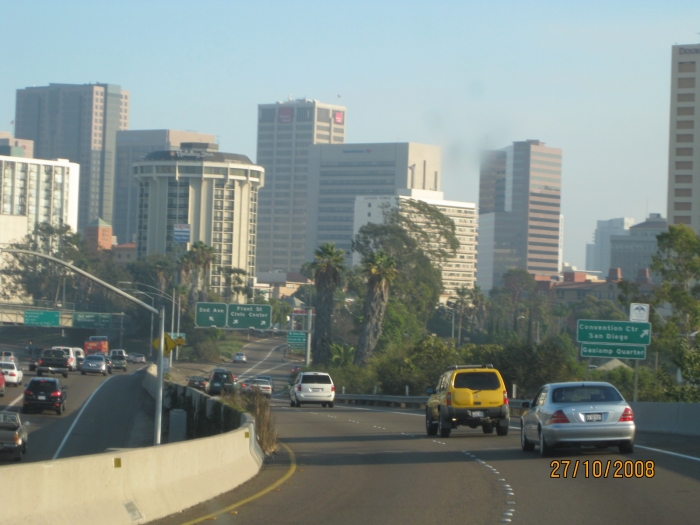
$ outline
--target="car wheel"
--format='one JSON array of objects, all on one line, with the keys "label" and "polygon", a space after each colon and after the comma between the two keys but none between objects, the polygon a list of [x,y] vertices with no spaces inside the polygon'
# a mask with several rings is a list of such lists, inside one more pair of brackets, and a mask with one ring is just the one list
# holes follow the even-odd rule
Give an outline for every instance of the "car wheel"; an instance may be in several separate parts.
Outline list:
[{"label": "car wheel", "polygon": [[450,436],[451,430],[451,422],[442,417],[439,417],[438,424],[438,432],[441,437],[446,438]]},{"label": "car wheel", "polygon": [[426,432],[428,436],[433,436],[437,434],[438,430],[438,426],[436,422],[432,420],[432,415],[429,409],[426,409],[426,419],[425,423],[426,427]]},{"label": "car wheel", "polygon": [[619,450],[621,454],[630,454],[634,452],[634,442],[635,441],[631,440],[630,441],[626,441],[619,444]]},{"label": "car wheel", "polygon": [[39,377],[40,377],[44,374],[42,372],[37,370],[37,374],[35,374]]},{"label": "car wheel", "polygon": [[554,448],[547,444],[544,438],[542,430],[540,428],[539,437],[539,442],[540,456],[545,457],[550,456]]},{"label": "car wheel", "polygon": [[[509,420],[501,420],[503,421],[499,421],[499,423],[496,428],[497,434],[499,436],[507,436],[509,432]],[[506,423],[503,426],[502,423]]]},{"label": "car wheel", "polygon": [[106,370],[105,372],[104,370],[102,373],[103,376],[106,376],[107,374]]},{"label": "car wheel", "polygon": [[13,459],[14,459],[15,462],[17,462],[21,461],[22,457],[22,451],[18,449],[19,450],[15,450]]},{"label": "car wheel", "polygon": [[492,434],[493,432],[493,425],[490,423],[484,423],[482,426],[482,430],[484,434]]},{"label": "car wheel", "polygon": [[62,404],[55,410],[56,414],[60,416],[63,412],[64,408],[64,405]]},{"label": "car wheel", "polygon": [[330,403],[328,403],[328,407],[331,408],[335,407],[334,406],[334,403],[332,402]]},{"label": "car wheel", "polygon": [[522,425],[521,427],[521,446],[522,450],[526,452],[530,452],[534,450],[534,444],[529,442],[529,441],[525,435],[524,427]]},{"label": "car wheel", "polygon": [[290,400],[290,407],[295,407],[295,401],[291,399]]},{"label": "car wheel", "polygon": [[85,371],[81,371],[81,375],[86,375],[86,372]]},{"label": "car wheel", "polygon": [[30,412],[30,408],[27,406],[23,406],[21,410],[23,414],[29,414]]},{"label": "car wheel", "polygon": [[326,408],[327,406],[327,404],[326,403],[322,403],[321,406],[322,408]]},{"label": "car wheel", "polygon": [[298,399],[296,402],[296,407],[299,408],[303,405],[301,403]]},{"label": "car wheel", "polygon": [[62,377],[65,378],[69,377],[68,376],[68,374],[69,373],[66,372],[62,373]]}]

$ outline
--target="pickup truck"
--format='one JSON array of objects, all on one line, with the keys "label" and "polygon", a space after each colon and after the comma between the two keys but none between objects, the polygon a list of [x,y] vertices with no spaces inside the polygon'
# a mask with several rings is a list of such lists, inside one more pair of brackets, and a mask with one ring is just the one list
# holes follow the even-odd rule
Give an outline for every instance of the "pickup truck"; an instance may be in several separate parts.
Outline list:
[{"label": "pickup truck", "polygon": [[0,452],[8,452],[13,455],[14,461],[20,461],[27,450],[27,445],[28,435],[26,426],[30,423],[22,424],[19,414],[15,413],[0,413]]},{"label": "pickup truck", "polygon": [[41,376],[45,373],[55,374],[60,373],[64,378],[68,378],[68,372],[70,368],[70,358],[62,349],[47,349],[43,351],[37,363],[37,369],[36,367],[37,376]]}]

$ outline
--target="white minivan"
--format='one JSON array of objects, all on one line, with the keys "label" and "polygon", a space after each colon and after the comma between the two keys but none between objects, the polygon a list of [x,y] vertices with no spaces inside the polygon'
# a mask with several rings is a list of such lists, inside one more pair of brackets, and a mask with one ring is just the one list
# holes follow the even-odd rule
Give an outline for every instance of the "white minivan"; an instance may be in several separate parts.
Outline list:
[{"label": "white minivan", "polygon": [[54,346],[50,348],[53,350],[62,350],[68,357],[68,371],[77,371],[78,367],[77,357],[75,353],[75,349],[71,347],[59,346]]},{"label": "white minivan", "polygon": [[303,404],[319,404],[323,407],[328,407],[333,408],[334,404],[335,390],[335,386],[329,374],[320,372],[303,372],[298,374],[294,383],[290,389],[290,406],[295,407],[299,407]]},{"label": "white minivan", "polygon": [[85,356],[84,350],[82,348],[74,347],[72,348],[76,361],[76,368],[79,370],[84,360]]}]

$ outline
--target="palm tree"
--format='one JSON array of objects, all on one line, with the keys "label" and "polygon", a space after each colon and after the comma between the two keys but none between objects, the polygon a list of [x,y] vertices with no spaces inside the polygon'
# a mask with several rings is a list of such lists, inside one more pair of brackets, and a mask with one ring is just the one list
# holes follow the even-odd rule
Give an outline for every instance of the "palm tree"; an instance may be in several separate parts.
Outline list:
[{"label": "palm tree", "polygon": [[462,336],[462,324],[463,318],[470,304],[470,294],[471,290],[465,286],[462,286],[456,290],[457,299],[454,303],[454,306],[459,315],[458,319],[458,328],[457,347],[461,346]]},{"label": "palm tree", "polygon": [[333,302],[334,292],[341,284],[341,275],[344,270],[345,254],[344,250],[336,248],[334,243],[323,243],[315,252],[315,258],[311,265],[314,277],[317,294],[316,311],[316,319],[312,342],[312,348],[313,360],[315,364],[327,365],[330,359],[331,336],[332,328],[331,320],[334,306]]},{"label": "palm tree", "polygon": [[333,343],[331,345],[331,352],[332,356],[331,361],[333,365],[340,367],[344,367],[351,364],[353,360],[355,353],[355,347],[349,345]]},{"label": "palm tree", "polygon": [[207,245],[201,241],[196,241],[191,247],[189,254],[191,266],[195,273],[194,289],[192,294],[195,300],[190,302],[194,303],[199,301],[206,300],[205,291],[207,287],[208,281],[207,277],[212,263],[216,256],[211,246]]},{"label": "palm tree", "polygon": [[363,321],[354,360],[356,365],[363,366],[367,364],[376,346],[381,333],[381,327],[383,318],[389,298],[389,286],[397,274],[396,261],[383,250],[369,253],[363,260],[363,272],[367,277],[367,293],[364,304]]},{"label": "palm tree", "polygon": [[224,299],[228,302],[239,302],[242,294],[246,300],[252,298],[253,294],[252,288],[246,284],[247,271],[239,268],[223,268],[222,272],[224,276],[225,283],[224,294],[225,294]]}]

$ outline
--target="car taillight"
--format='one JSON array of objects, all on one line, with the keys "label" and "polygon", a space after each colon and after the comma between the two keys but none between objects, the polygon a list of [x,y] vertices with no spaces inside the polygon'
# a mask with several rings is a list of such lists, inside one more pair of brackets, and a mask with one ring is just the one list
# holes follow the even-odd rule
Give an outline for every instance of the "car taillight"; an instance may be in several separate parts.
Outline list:
[{"label": "car taillight", "polygon": [[503,392],[503,404],[509,404],[508,396],[507,394],[507,390],[504,389]]},{"label": "car taillight", "polygon": [[447,392],[446,397],[446,405],[450,406],[451,404],[451,392]]},{"label": "car taillight", "polygon": [[19,444],[20,442],[19,433],[17,432],[15,432],[13,438],[15,444]]},{"label": "car taillight", "polygon": [[566,423],[570,423],[567,417],[563,411],[561,410],[556,410],[558,411],[554,412],[550,420],[550,424]]},{"label": "car taillight", "polygon": [[40,358],[38,362],[40,364],[38,365],[43,365],[43,359]]},{"label": "car taillight", "polygon": [[12,371],[8,374],[8,375],[12,377],[15,377],[16,375],[16,373]]},{"label": "car taillight", "polygon": [[334,392],[335,392],[335,387],[333,384],[331,387],[331,391]]},{"label": "car taillight", "polygon": [[61,391],[55,391],[50,394],[50,397],[55,398],[61,397],[62,393]]},{"label": "car taillight", "polygon": [[634,417],[632,409],[630,407],[626,407],[623,412],[619,420],[620,421],[627,421],[631,422],[634,421]]},{"label": "car taillight", "polygon": [[27,397],[33,397],[33,393],[32,391],[27,389],[27,390],[24,391],[24,395]]},{"label": "car taillight", "polygon": [[303,390],[302,389],[301,385],[297,385],[297,390],[299,391]]}]

